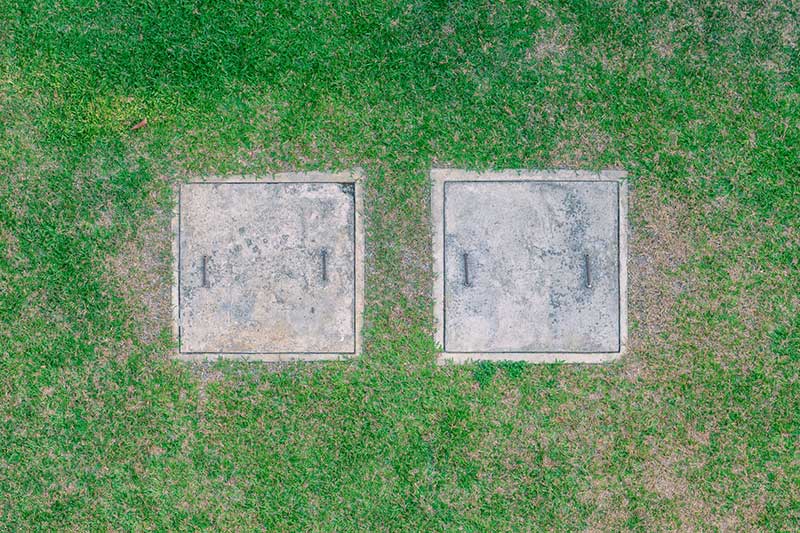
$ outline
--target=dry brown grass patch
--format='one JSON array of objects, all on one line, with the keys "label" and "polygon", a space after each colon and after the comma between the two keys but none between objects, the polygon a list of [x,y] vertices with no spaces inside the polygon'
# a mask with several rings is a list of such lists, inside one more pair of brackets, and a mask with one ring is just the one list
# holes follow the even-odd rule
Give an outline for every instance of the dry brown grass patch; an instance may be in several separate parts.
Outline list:
[{"label": "dry brown grass patch", "polygon": [[570,49],[570,43],[574,34],[574,29],[569,25],[556,24],[550,27],[542,28],[536,33],[533,47],[525,52],[526,60],[540,62],[549,61],[558,64]]},{"label": "dry brown grass patch", "polygon": [[648,378],[651,374],[646,361],[637,355],[660,343],[659,338],[671,332],[676,319],[678,299],[686,289],[687,281],[677,276],[677,271],[690,257],[694,250],[690,235],[688,206],[672,199],[659,187],[650,187],[645,195],[633,188],[630,200],[631,214],[628,267],[629,276],[628,293],[629,322],[631,326],[629,334],[629,353],[621,362],[623,375],[632,381]]},{"label": "dry brown grass patch", "polygon": [[[171,247],[172,237],[170,212],[157,208],[154,215],[143,221],[134,235],[122,245],[118,253],[106,259],[106,276],[108,281],[117,288],[132,313],[139,339],[144,343],[151,343],[157,340],[165,328],[170,328],[172,318],[170,289],[172,272],[171,265]],[[157,205],[155,190],[149,197],[153,206]]]}]

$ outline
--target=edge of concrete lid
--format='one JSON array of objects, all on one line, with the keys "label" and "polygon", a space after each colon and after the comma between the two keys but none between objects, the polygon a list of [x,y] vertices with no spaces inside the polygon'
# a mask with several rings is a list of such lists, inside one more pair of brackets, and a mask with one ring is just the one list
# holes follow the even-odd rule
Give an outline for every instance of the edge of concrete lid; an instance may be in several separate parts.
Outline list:
[{"label": "edge of concrete lid", "polygon": [[460,353],[438,351],[437,364],[457,364],[481,361],[524,361],[532,363],[605,363],[615,360],[626,353],[628,344],[627,271],[628,241],[628,172],[621,169],[611,169],[596,171],[569,169],[545,169],[541,170],[509,169],[478,171],[450,168],[432,168],[429,173],[431,184],[430,206],[432,231],[433,268],[434,342],[442,349],[444,338],[444,305],[443,248],[435,244],[443,241],[444,235],[443,219],[444,183],[450,181],[524,181],[528,180],[551,181],[616,181],[619,185],[619,261],[620,331],[618,352],[574,353]]},{"label": "edge of concrete lid", "polygon": [[[225,360],[262,362],[331,361],[352,359],[361,355],[363,346],[362,337],[364,313],[365,247],[363,183],[366,175],[361,167],[355,167],[349,170],[334,172],[311,171],[307,172],[283,172],[271,174],[251,174],[211,175],[197,176],[173,185],[173,196],[176,200],[173,205],[171,225],[172,239],[171,253],[172,269],[171,305],[172,311],[172,332],[175,346],[168,357],[185,362]],[[201,183],[238,183],[236,182],[295,183],[353,183],[355,187],[355,286],[356,293],[355,306],[356,336],[354,353],[318,353],[298,354],[294,353],[276,354],[195,353],[189,354],[180,352],[180,314],[178,293],[179,289],[179,267],[178,263],[180,231],[178,198],[182,184]]]},{"label": "edge of concrete lid", "polygon": [[551,169],[535,170],[507,169],[480,171],[476,171],[448,168],[433,168],[430,172],[431,179],[435,181],[508,181],[538,180],[547,181],[617,181],[625,179],[628,175],[626,170],[612,169],[594,171],[571,169]]},{"label": "edge of concrete lid", "polygon": [[220,175],[206,175],[188,180],[182,183],[193,183],[214,182],[218,183],[243,182],[255,182],[304,183],[346,183],[362,181],[365,176],[362,168],[357,167],[350,170],[331,172],[318,171],[298,172],[281,172],[270,174],[242,174]]}]

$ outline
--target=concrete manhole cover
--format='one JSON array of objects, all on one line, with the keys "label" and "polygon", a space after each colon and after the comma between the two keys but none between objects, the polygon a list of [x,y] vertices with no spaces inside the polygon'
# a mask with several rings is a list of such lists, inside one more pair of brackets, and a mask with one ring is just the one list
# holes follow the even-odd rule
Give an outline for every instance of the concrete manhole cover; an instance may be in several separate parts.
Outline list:
[{"label": "concrete manhole cover", "polygon": [[363,235],[360,215],[361,187],[356,174],[292,173],[251,180],[238,178],[188,183],[180,187],[176,223],[174,300],[180,357],[185,359],[227,357],[269,361],[334,359],[354,356],[360,352],[360,331],[363,302]]},{"label": "concrete manhole cover", "polygon": [[611,359],[623,353],[626,341],[626,197],[625,172],[615,171],[596,173],[573,171],[532,172],[512,171],[478,173],[445,169],[432,171],[432,203],[434,227],[434,261],[437,277],[434,288],[438,343],[443,347],[442,360],[505,360],[599,362]]}]

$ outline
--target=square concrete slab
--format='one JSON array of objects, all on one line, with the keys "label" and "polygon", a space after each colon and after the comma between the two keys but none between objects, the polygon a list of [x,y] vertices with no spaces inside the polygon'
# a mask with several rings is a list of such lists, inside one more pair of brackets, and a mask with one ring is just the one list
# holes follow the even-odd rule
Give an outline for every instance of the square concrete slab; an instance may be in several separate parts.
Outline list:
[{"label": "square concrete slab", "polygon": [[359,352],[363,286],[363,237],[360,214],[360,182],[357,174],[277,174],[257,180],[240,177],[187,183],[180,186],[176,222],[176,274],[174,294],[180,357],[187,359],[227,357],[269,361],[335,359],[354,356]]},{"label": "square concrete slab", "polygon": [[624,350],[626,338],[625,232],[626,200],[625,173],[617,171],[594,173],[575,171],[510,171],[479,173],[454,170],[433,170],[434,257],[437,276],[435,289],[437,340],[443,349],[442,360],[505,360],[599,362],[618,357]]}]

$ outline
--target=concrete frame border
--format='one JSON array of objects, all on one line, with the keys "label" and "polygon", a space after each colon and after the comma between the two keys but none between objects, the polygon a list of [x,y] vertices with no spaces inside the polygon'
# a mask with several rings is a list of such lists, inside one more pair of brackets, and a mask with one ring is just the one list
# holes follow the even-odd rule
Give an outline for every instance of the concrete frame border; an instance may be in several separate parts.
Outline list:
[{"label": "concrete frame border", "polygon": [[[628,341],[627,279],[628,233],[628,193],[627,172],[623,170],[611,170],[593,171],[564,169],[542,170],[522,170],[472,171],[448,168],[435,168],[430,170],[431,186],[431,212],[433,264],[434,277],[433,288],[435,331],[435,341],[441,350],[437,357],[438,364],[465,363],[473,361],[524,361],[534,363],[603,363],[617,359],[626,352]],[[499,353],[461,353],[444,351],[444,229],[443,211],[445,183],[460,181],[606,181],[619,183],[619,273],[620,349],[616,352],[590,353],[545,353],[539,352]]]},{"label": "concrete frame border", "polygon": [[[338,172],[287,172],[264,175],[228,175],[222,176],[210,175],[178,184],[174,192],[177,200],[174,205],[171,226],[173,236],[172,249],[173,274],[171,296],[173,335],[178,344],[170,357],[183,361],[204,361],[227,360],[251,362],[332,361],[349,359],[359,356],[362,351],[362,335],[364,315],[365,251],[364,202],[364,172],[359,168]],[[180,348],[180,312],[178,295],[180,224],[179,213],[181,188],[184,184],[197,183],[237,183],[235,182],[270,183],[352,183],[354,187],[355,233],[355,270],[354,274],[355,284],[354,318],[355,322],[355,349],[353,353],[274,353],[264,354],[208,353],[181,353]]]}]

